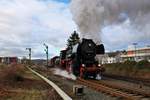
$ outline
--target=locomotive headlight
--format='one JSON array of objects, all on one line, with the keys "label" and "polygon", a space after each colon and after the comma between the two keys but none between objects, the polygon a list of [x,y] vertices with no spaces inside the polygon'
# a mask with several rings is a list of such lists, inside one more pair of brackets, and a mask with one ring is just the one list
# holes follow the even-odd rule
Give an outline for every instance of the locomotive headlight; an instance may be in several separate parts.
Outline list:
[{"label": "locomotive headlight", "polygon": [[98,67],[101,67],[101,64],[98,64]]},{"label": "locomotive headlight", "polygon": [[82,64],[82,67],[85,67],[85,64]]}]

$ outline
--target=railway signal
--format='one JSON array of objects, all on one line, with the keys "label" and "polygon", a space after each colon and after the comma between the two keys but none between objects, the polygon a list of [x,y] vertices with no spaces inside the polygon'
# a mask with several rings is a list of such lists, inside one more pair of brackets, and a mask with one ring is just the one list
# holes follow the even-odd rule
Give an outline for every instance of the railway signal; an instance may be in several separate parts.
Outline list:
[{"label": "railway signal", "polygon": [[49,55],[48,50],[48,44],[47,46],[44,42],[43,46],[44,44],[45,48],[44,50],[46,54],[46,58],[47,60],[46,61],[46,65],[48,69],[48,53]]},{"label": "railway signal", "polygon": [[31,67],[31,48],[27,48],[25,49],[29,51],[29,64]]}]

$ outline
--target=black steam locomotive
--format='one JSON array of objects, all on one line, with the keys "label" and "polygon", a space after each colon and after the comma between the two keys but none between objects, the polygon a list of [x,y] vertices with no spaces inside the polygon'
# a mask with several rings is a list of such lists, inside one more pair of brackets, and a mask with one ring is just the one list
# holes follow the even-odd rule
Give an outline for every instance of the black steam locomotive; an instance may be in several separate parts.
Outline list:
[{"label": "black steam locomotive", "polygon": [[77,45],[74,46],[72,50],[68,49],[61,51],[60,59],[61,63],[60,63],[62,67],[67,69],[68,72],[72,73],[76,76],[78,76],[82,78],[89,78],[87,77],[92,76],[94,78],[96,78],[96,75],[99,74],[99,73],[104,71],[104,69],[98,62],[95,58],[97,54],[104,54],[105,51],[104,48],[103,44],[99,45],[97,45],[92,41],[94,40],[88,39],[82,39],[82,42],[77,44]]}]

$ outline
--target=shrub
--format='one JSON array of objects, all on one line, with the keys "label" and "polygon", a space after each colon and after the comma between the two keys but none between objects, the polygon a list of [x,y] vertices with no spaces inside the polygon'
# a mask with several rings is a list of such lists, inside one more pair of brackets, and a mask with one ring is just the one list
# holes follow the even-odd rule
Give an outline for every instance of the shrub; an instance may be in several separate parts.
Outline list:
[{"label": "shrub", "polygon": [[24,79],[22,75],[24,72],[23,68],[22,68],[19,66],[10,66],[6,68],[2,71],[3,75],[2,75],[4,80],[12,81],[16,82],[17,81],[23,81]]},{"label": "shrub", "polygon": [[17,74],[14,74],[13,78],[15,82],[16,81],[24,81],[24,79],[21,75]]},{"label": "shrub", "polygon": [[125,70],[127,71],[131,71],[135,68],[136,64],[136,62],[134,61],[125,61],[122,65]]},{"label": "shrub", "polygon": [[123,64],[127,66],[135,66],[136,64],[136,62],[134,61],[130,61],[128,60],[123,63]]},{"label": "shrub", "polygon": [[143,61],[139,61],[136,66],[138,69],[150,69],[150,62],[149,62],[146,60],[141,60]]}]

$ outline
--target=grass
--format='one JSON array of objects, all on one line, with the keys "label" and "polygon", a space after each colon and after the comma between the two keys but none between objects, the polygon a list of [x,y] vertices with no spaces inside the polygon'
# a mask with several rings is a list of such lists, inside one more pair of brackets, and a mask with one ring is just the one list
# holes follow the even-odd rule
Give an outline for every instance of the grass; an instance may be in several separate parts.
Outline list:
[{"label": "grass", "polygon": [[146,79],[150,79],[150,63],[146,61],[135,62],[133,61],[127,61],[123,63],[106,64],[104,65],[106,70],[106,72],[104,73],[119,75],[123,76],[138,77]]},{"label": "grass", "polygon": [[21,65],[13,65],[9,66],[5,65],[6,66],[0,67],[0,100],[60,100],[60,97],[58,95],[51,87],[38,77],[32,73],[26,68]]}]

